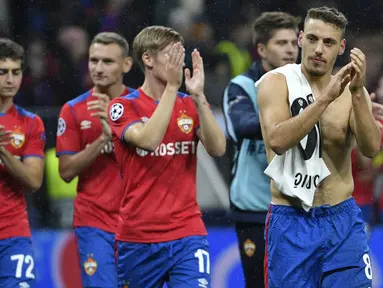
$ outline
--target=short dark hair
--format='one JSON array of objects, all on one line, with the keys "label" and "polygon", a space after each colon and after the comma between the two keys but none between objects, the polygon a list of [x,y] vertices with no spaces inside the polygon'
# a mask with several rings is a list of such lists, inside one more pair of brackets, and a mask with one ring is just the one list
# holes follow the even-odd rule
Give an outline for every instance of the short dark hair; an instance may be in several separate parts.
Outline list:
[{"label": "short dark hair", "polygon": [[254,35],[253,36],[253,44],[256,45],[259,43],[266,44],[273,37],[273,33],[277,30],[282,29],[292,29],[298,31],[298,26],[301,21],[301,17],[296,17],[288,13],[282,12],[264,12],[254,21],[253,28]]},{"label": "short dark hair", "polygon": [[345,15],[341,12],[335,8],[330,8],[326,6],[316,8],[312,8],[308,10],[305,18],[305,23],[310,19],[314,19],[323,21],[324,22],[332,25],[342,30],[342,38],[345,34],[346,28],[348,24],[348,21]]},{"label": "short dark hair", "polygon": [[103,45],[116,44],[121,48],[124,57],[128,57],[129,55],[129,45],[126,39],[122,36],[116,33],[112,32],[103,32],[99,33],[92,39],[91,44],[92,45],[96,43],[103,44]]},{"label": "short dark hair", "polygon": [[15,42],[7,38],[0,38],[0,60],[3,61],[7,59],[11,59],[15,61],[19,60],[21,61],[21,65],[23,68],[25,56],[24,48],[22,46]]}]

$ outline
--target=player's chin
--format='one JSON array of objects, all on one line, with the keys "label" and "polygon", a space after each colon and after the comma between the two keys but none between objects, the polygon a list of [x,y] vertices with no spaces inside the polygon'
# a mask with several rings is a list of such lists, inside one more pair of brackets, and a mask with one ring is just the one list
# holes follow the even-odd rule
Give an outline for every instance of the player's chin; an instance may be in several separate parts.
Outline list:
[{"label": "player's chin", "polygon": [[4,91],[4,90],[0,92],[1,96],[4,97],[10,98],[15,97],[16,93],[13,91]]},{"label": "player's chin", "polygon": [[106,87],[110,86],[110,81],[109,81],[106,79],[95,79],[94,81],[93,79],[93,83],[95,86],[102,87]]},{"label": "player's chin", "polygon": [[307,69],[309,73],[313,76],[320,77],[326,74],[326,69],[323,67],[318,67],[310,66],[309,69]]}]

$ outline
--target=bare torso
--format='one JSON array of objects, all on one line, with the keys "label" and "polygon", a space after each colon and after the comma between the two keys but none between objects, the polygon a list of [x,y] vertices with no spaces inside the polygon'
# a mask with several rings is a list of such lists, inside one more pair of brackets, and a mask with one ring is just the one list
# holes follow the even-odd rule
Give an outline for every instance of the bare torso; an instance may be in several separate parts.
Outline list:
[{"label": "bare torso", "polygon": [[[352,105],[350,92],[347,87],[342,95],[329,105],[323,114],[320,120],[320,125],[322,136],[322,141],[323,145],[322,156],[324,161],[331,173],[318,187],[314,196],[313,206],[320,206],[326,204],[335,205],[351,197],[354,187],[351,166],[351,152],[355,140],[350,125],[350,118]],[[275,186],[273,181],[271,181],[272,201],[273,203],[282,205],[301,206],[297,198],[292,198],[285,195],[278,191]],[[264,138],[269,164],[276,154],[268,147],[267,139]],[[313,89],[313,95],[320,95],[320,92]]]}]

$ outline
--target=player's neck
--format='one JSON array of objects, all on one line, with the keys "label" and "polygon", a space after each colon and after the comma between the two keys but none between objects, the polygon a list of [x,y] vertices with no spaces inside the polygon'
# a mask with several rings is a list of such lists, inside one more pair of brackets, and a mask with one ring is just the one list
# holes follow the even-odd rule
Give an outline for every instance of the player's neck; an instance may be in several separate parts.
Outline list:
[{"label": "player's neck", "polygon": [[263,60],[261,60],[262,69],[265,73],[270,71],[276,68],[277,67],[272,67],[269,63]]},{"label": "player's neck", "polygon": [[141,86],[141,90],[148,96],[154,99],[154,100],[159,101],[161,98],[166,86],[163,82],[158,79],[154,77],[146,76],[143,85]]},{"label": "player's neck", "polygon": [[326,88],[330,81],[332,76],[331,75],[331,70],[325,74],[321,76],[317,76],[313,75],[307,71],[303,65],[301,65],[302,72],[306,78],[311,87],[312,88],[316,87],[315,88],[320,91],[324,90]]},{"label": "player's neck", "polygon": [[108,95],[111,99],[113,99],[121,96],[121,95],[125,89],[125,86],[121,83],[117,83],[119,84],[112,85],[108,87],[104,87],[94,86],[93,91],[96,93],[100,93]]},{"label": "player's neck", "polygon": [[3,113],[8,111],[13,105],[13,98],[11,97],[6,97],[0,96],[0,113]]}]

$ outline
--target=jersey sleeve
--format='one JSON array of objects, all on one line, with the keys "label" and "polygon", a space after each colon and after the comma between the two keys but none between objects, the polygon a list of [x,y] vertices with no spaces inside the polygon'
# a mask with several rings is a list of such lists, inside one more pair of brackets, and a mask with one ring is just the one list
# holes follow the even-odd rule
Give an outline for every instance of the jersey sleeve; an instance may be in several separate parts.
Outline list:
[{"label": "jersey sleeve", "polygon": [[69,105],[70,104],[65,104],[62,109],[58,120],[58,124],[56,138],[56,154],[58,158],[60,155],[69,154],[74,154],[78,153],[81,149],[80,135],[80,131],[78,126],[76,117],[73,110]]},{"label": "jersey sleeve", "polygon": [[26,142],[26,146],[24,152],[23,158],[34,157],[43,158],[43,160],[45,155],[44,151],[45,147],[46,139],[44,124],[41,118],[37,115],[35,115],[35,116],[31,122],[31,129]]},{"label": "jersey sleeve", "polygon": [[142,122],[136,110],[133,100],[130,100],[122,98],[117,98],[112,100],[109,104],[108,109],[109,113],[108,114],[108,121],[112,131],[118,138],[125,142],[124,135],[127,130],[131,126],[136,123]]}]

